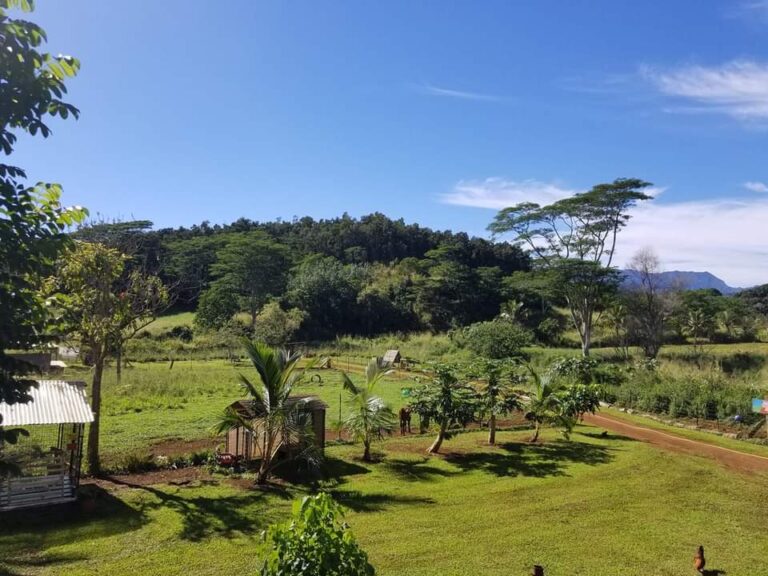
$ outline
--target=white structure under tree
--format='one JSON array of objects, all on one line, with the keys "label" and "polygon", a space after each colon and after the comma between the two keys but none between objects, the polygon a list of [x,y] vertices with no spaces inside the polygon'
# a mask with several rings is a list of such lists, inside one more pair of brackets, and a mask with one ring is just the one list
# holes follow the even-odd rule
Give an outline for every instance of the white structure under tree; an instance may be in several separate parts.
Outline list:
[{"label": "white structure under tree", "polygon": [[15,465],[21,473],[0,479],[0,511],[67,502],[76,500],[81,468],[83,440],[85,424],[93,421],[93,414],[87,400],[84,383],[53,380],[40,380],[30,391],[31,401],[23,404],[12,404],[0,403],[0,414],[3,427],[25,429],[30,435],[20,436],[16,444],[0,444],[0,459]]}]

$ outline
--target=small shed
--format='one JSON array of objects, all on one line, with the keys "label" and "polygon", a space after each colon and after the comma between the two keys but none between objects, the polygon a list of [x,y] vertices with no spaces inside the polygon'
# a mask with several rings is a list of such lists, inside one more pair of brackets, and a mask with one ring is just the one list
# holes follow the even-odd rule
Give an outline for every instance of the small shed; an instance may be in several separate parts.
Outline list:
[{"label": "small shed", "polygon": [[85,383],[55,380],[40,380],[29,392],[32,399],[29,403],[8,404],[0,403],[1,427],[21,427],[28,431],[29,436],[20,436],[16,444],[4,443],[0,440],[0,458],[18,468],[19,473],[0,480],[0,511],[75,501],[80,477],[84,429],[86,423],[93,422],[93,414],[86,397]]},{"label": "small shed", "polygon": [[401,361],[401,355],[399,350],[393,349],[391,350],[387,350],[383,358],[383,363],[387,366],[393,366]]},{"label": "small shed", "polygon": [[[325,428],[327,405],[316,396],[306,395],[291,396],[287,401],[287,406],[296,408],[296,415],[303,420],[303,424],[311,429],[314,444],[322,452],[325,446]],[[225,442],[225,451],[247,461],[259,458],[258,444],[254,432],[242,426],[238,426],[228,432]],[[259,414],[254,408],[252,400],[239,400],[230,405],[230,409],[234,410],[244,419],[249,420],[257,418]],[[289,451],[293,447],[288,447]]]}]

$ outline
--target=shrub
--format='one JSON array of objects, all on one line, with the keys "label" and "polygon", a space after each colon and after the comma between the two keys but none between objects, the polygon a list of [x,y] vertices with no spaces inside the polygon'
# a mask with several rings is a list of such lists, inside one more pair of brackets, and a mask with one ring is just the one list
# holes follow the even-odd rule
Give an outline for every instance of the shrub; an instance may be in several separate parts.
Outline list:
[{"label": "shrub", "polygon": [[234,288],[225,283],[215,283],[201,295],[195,317],[195,324],[206,329],[217,329],[222,327],[230,321],[235,314],[239,311],[238,296]]},{"label": "shrub", "polygon": [[161,338],[166,338],[177,339],[187,343],[192,342],[194,335],[193,329],[187,325],[179,325],[172,328],[161,334]]},{"label": "shrub", "polygon": [[709,419],[724,419],[740,413],[750,421],[750,398],[761,393],[748,386],[728,378],[719,373],[675,375],[648,371],[637,371],[623,384],[612,389],[611,393],[619,405],[644,411],[676,417],[683,417]]},{"label": "shrub", "polygon": [[300,310],[295,308],[286,311],[281,308],[278,302],[273,301],[265,305],[258,314],[253,335],[254,339],[264,342],[271,346],[285,346],[293,337],[300,327],[307,315]]},{"label": "shrub", "polygon": [[345,523],[338,521],[342,515],[340,506],[327,494],[323,493],[314,496],[308,496],[293,504],[293,519],[289,522],[270,526],[265,534],[267,545],[272,549],[268,551],[260,576],[280,576],[284,575],[299,576],[370,576],[375,574],[374,568],[369,564],[367,555],[359,546]]},{"label": "shrub", "polygon": [[533,340],[532,333],[513,321],[501,319],[497,320],[475,323],[463,329],[458,340],[463,345],[475,353],[486,358],[495,359],[514,358],[512,357],[527,358],[522,348],[531,344]]},{"label": "shrub", "polygon": [[723,372],[727,374],[733,374],[759,370],[764,366],[766,359],[763,355],[752,354],[745,352],[738,352],[721,358],[720,365]]}]

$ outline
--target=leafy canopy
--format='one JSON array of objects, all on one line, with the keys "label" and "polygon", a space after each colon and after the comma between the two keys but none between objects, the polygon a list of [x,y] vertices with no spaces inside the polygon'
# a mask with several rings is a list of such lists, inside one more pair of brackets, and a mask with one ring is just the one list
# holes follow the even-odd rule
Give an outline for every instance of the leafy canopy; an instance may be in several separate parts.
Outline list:
[{"label": "leafy canopy", "polygon": [[[83,220],[86,212],[82,209],[65,209],[60,204],[61,186],[43,182],[28,187],[25,171],[0,159],[0,401],[13,403],[29,401],[28,391],[33,381],[23,377],[31,372],[31,367],[7,354],[8,349],[28,349],[42,343],[47,316],[44,304],[37,291],[40,279],[48,274],[67,239],[64,233],[67,227]],[[63,119],[79,116],[78,110],[61,99],[66,92],[65,79],[74,76],[79,68],[79,62],[70,56],[53,56],[39,50],[47,38],[44,30],[32,22],[10,17],[9,9],[33,10],[32,0],[0,0],[0,155],[6,157],[12,154],[19,131],[48,138],[51,132],[47,124],[48,117],[57,116]],[[0,429],[0,441],[14,441],[19,431]],[[0,462],[0,474],[5,469]]]},{"label": "leafy canopy", "polygon": [[644,190],[652,184],[638,179],[618,179],[611,183],[598,184],[588,191],[545,206],[530,202],[518,204],[500,211],[488,228],[495,234],[513,233],[515,245],[526,245],[536,257],[538,268],[547,270],[554,289],[567,303],[573,323],[579,334],[584,356],[589,354],[595,314],[618,284],[616,272],[611,266],[615,251],[617,235],[630,219],[629,210],[639,202],[652,198]]}]

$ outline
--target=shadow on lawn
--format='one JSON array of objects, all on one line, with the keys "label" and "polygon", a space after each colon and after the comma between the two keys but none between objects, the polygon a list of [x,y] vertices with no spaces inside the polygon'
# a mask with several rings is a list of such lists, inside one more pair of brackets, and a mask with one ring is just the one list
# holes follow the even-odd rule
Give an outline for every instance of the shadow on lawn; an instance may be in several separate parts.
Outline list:
[{"label": "shadow on lawn", "polygon": [[381,466],[385,468],[396,476],[401,480],[427,482],[436,480],[439,477],[446,477],[454,475],[454,472],[448,471],[429,464],[430,459],[426,457],[422,457],[417,460],[409,459],[388,459],[382,462]]},{"label": "shadow on lawn", "polygon": [[591,438],[609,441],[614,440],[630,442],[637,442],[638,440],[623,435],[617,434],[613,434],[606,431],[602,432],[576,432],[576,434]]},{"label": "shadow on lawn", "polygon": [[128,505],[103,488],[93,485],[86,485],[79,488],[80,499],[75,503],[0,513],[0,546],[4,552],[0,555],[0,576],[16,576],[47,567],[62,566],[61,573],[66,573],[63,565],[87,558],[79,554],[48,553],[44,551],[47,539],[51,536],[58,543],[68,544],[80,540],[84,531],[89,539],[111,536],[140,528],[147,520],[144,514]]},{"label": "shadow on lawn", "polygon": [[401,496],[390,494],[379,493],[365,494],[359,491],[353,490],[332,490],[328,492],[337,502],[357,512],[376,512],[381,511],[388,507],[393,505],[404,504],[410,505],[417,504],[434,504],[435,502],[432,498]]},{"label": "shadow on lawn", "polygon": [[447,453],[444,458],[464,471],[483,470],[497,476],[524,476],[535,477],[564,476],[568,465],[574,463],[593,465],[606,464],[613,460],[613,448],[572,441],[559,441],[539,444],[507,443],[498,445],[504,452]]},{"label": "shadow on lawn", "polygon": [[310,469],[298,462],[285,462],[275,468],[273,472],[275,477],[294,485],[308,487],[314,490],[318,489],[321,483],[341,484],[346,482],[348,477],[371,473],[371,470],[357,463],[328,456],[325,457],[320,469]]},{"label": "shadow on lawn", "polygon": [[80,554],[42,553],[36,553],[31,556],[28,550],[26,553],[19,554],[18,557],[11,556],[7,556],[0,560],[0,576],[24,576],[29,574],[28,569],[34,570],[36,574],[38,570],[44,568],[51,568],[57,566],[63,566],[69,563],[86,559],[86,556]]},{"label": "shadow on lawn", "polygon": [[[186,497],[183,493],[184,488],[169,486],[159,487],[135,484],[112,477],[112,482],[143,491],[154,496],[156,500],[143,502],[138,506],[142,513],[157,509],[171,509],[180,515],[182,522],[182,530],[178,537],[190,541],[199,541],[212,536],[229,538],[257,533],[266,527],[279,516],[270,512],[264,501],[268,495],[275,495],[282,499],[290,499],[292,495],[279,487],[272,487],[268,490],[251,490],[242,492],[232,496],[218,496],[210,497],[202,496]],[[202,484],[217,485],[216,481],[207,481]],[[260,505],[257,514],[253,508],[256,504]]]}]

